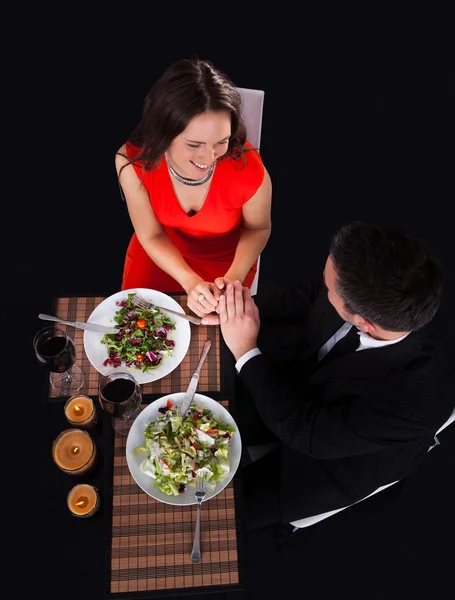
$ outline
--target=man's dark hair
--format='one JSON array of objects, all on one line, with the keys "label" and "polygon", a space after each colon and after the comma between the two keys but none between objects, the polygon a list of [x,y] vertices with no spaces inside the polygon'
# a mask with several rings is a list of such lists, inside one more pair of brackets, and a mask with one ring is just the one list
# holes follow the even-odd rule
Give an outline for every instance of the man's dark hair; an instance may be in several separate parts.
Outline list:
[{"label": "man's dark hair", "polygon": [[354,222],[343,227],[333,235],[330,247],[330,253],[337,276],[337,291],[343,300],[347,311],[367,319],[386,330],[396,332],[401,332],[417,330],[431,321],[439,307],[442,293],[443,271],[442,265],[429,249],[425,242],[395,228],[370,225],[358,222]]}]

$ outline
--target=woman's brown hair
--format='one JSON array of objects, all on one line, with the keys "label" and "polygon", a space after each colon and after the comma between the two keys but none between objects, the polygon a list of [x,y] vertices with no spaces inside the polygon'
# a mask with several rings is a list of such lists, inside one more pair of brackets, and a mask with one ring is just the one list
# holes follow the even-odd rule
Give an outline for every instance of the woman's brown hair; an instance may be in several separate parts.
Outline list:
[{"label": "woman's brown hair", "polygon": [[172,64],[153,85],[145,98],[142,118],[129,137],[129,142],[140,149],[134,158],[123,155],[128,161],[122,168],[132,163],[142,166],[143,170],[150,171],[155,168],[172,142],[188,125],[195,116],[210,111],[228,111],[231,116],[231,135],[227,151],[222,158],[244,159],[246,135],[246,128],[241,115],[241,96],[231,80],[222,72],[214,67],[209,61],[196,58],[180,60]]}]

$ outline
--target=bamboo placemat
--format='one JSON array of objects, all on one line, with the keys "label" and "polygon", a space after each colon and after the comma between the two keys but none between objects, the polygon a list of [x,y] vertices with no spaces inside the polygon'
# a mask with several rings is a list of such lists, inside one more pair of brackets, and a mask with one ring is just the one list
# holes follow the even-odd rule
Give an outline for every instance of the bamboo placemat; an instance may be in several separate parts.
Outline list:
[{"label": "bamboo placemat", "polygon": [[[156,501],[139,488],[130,474],[125,457],[126,436],[116,434],[114,453],[112,530],[111,554],[110,593],[146,592],[170,590],[186,592],[200,588],[210,591],[211,586],[237,586],[239,581],[234,493],[232,482],[216,496],[201,505],[201,562],[195,565],[190,561],[197,511],[196,506],[173,506]],[[222,405],[228,408],[228,401],[221,401]]]},{"label": "bamboo placemat", "polygon": [[[220,391],[220,336],[218,327],[201,326],[190,324],[191,330],[191,339],[189,349],[184,359],[176,369],[166,376],[154,382],[141,385],[142,394],[165,394],[180,391],[185,391],[197,366],[204,343],[208,339],[212,340],[212,345],[206,360],[202,366],[198,388],[199,393]],[[85,382],[79,393],[90,396],[98,394],[99,373],[90,363],[84,351],[83,336],[83,330],[58,324],[58,327],[68,332],[76,346],[76,360],[75,364],[81,368],[84,374]],[[55,314],[65,320],[86,322],[93,311],[106,297],[58,297],[56,303]],[[188,311],[185,294],[172,296],[182,307],[186,311]],[[49,398],[58,397],[49,384]]]}]

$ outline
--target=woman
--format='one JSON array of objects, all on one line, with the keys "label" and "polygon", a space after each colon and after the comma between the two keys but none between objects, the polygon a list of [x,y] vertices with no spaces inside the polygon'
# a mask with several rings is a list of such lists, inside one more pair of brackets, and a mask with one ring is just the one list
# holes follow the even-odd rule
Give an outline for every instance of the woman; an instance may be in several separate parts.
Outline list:
[{"label": "woman", "polygon": [[247,287],[251,286],[256,270],[257,258],[267,243],[271,230],[271,181],[258,152],[246,141],[246,130],[240,114],[241,98],[233,83],[209,62],[198,59],[185,59],[172,64],[152,87],[145,99],[142,119],[116,155],[116,168],[134,230],[125,258],[122,289],[144,287],[166,292],[186,291],[189,308],[200,316],[216,310],[221,292],[229,282],[240,281]]}]

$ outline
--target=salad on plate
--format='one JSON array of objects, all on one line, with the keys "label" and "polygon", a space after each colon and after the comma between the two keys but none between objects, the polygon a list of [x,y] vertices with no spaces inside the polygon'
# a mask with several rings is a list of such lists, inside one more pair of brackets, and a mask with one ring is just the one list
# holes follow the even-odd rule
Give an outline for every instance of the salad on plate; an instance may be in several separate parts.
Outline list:
[{"label": "salad on plate", "polygon": [[105,366],[119,367],[123,364],[129,367],[135,367],[145,373],[157,368],[166,356],[171,356],[175,345],[171,335],[176,326],[174,321],[166,314],[155,308],[145,309],[140,309],[134,306],[133,301],[134,293],[128,293],[127,298],[116,302],[119,307],[113,318],[119,327],[118,333],[112,334],[105,334],[100,343],[107,345],[108,357],[102,364]]},{"label": "salad on plate", "polygon": [[226,478],[230,471],[229,454],[231,439],[235,432],[235,428],[224,422],[221,418],[214,415],[212,411],[196,403],[191,404],[183,418],[179,416],[179,408],[168,399],[165,407],[158,409],[162,416],[147,425],[144,433],[145,441],[143,446],[138,447],[133,451],[137,454],[147,453],[140,465],[140,470],[152,479],[152,484],[168,495],[177,495],[186,491],[186,486],[196,487],[196,475],[205,479],[207,491],[214,491],[217,483]]}]

